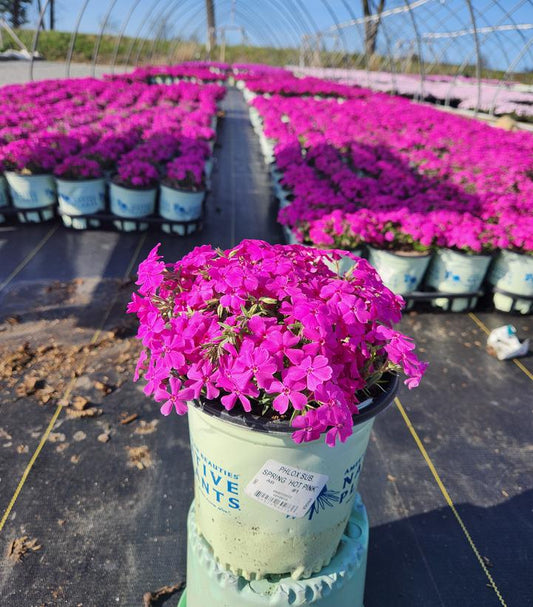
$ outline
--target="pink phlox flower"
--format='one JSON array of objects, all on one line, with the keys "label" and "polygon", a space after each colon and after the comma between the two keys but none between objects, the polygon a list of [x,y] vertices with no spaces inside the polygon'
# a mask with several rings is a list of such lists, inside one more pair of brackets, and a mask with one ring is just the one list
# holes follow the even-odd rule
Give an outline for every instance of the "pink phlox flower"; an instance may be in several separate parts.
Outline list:
[{"label": "pink phlox flower", "polygon": [[347,407],[337,407],[333,408],[329,407],[325,408],[325,407],[318,410],[319,415],[324,414],[324,419],[323,420],[326,426],[331,426],[329,430],[326,433],[325,443],[329,445],[327,446],[334,447],[338,438],[342,443],[346,441],[349,436],[353,433],[353,424],[351,414]]},{"label": "pink phlox flower", "polygon": [[321,406],[332,408],[340,406],[345,408],[347,405],[346,398],[341,389],[329,382],[317,387],[314,394],[314,400]]},{"label": "pink phlox flower", "polygon": [[151,358],[147,369],[144,375],[144,378],[147,382],[143,389],[143,390],[146,395],[150,395],[160,388],[164,380],[168,378],[168,370],[160,360],[156,358]]},{"label": "pink phlox flower", "polygon": [[[276,319],[272,318],[266,318],[259,316],[252,316],[248,322],[248,328],[251,333],[258,344],[263,344],[264,341],[273,334],[273,328],[276,324]],[[273,353],[267,345],[264,346]]]},{"label": "pink phlox flower", "polygon": [[134,374],[133,379],[136,383],[140,377],[141,371],[145,371],[146,367],[145,363],[148,357],[147,351],[146,350],[142,350],[140,354],[136,365]]},{"label": "pink phlox flower", "polygon": [[168,387],[161,386],[155,391],[154,396],[156,402],[164,401],[161,406],[160,410],[163,415],[168,416],[174,408],[177,414],[182,415],[187,412],[187,403],[179,397],[179,391],[181,386],[181,382],[178,378],[170,377],[168,381]]},{"label": "pink phlox flower", "polygon": [[158,243],[150,252],[147,258],[139,265],[138,272],[138,279],[135,284],[140,285],[139,292],[143,295],[148,295],[154,293],[161,284],[163,280],[163,273],[165,269],[165,262],[159,261],[162,257],[157,253],[161,243]]},{"label": "pink phlox flower", "polygon": [[251,404],[248,397],[256,398],[259,394],[257,387],[251,381],[253,374],[251,370],[234,372],[228,368],[221,371],[218,386],[224,390],[230,393],[222,396],[221,401],[224,406],[227,410],[231,410],[234,406],[237,399],[241,402],[244,410],[248,412],[251,411]]},{"label": "pink phlox flower", "polygon": [[284,328],[284,330],[277,329],[269,332],[263,344],[266,349],[277,359],[283,360],[283,356],[290,358],[290,355],[301,356],[301,351],[293,347],[299,343],[300,338],[292,333],[291,331]]},{"label": "pink phlox flower", "polygon": [[297,415],[292,421],[292,425],[296,428],[300,428],[291,435],[293,439],[296,443],[309,442],[318,439],[326,427],[321,417],[316,410],[309,410],[303,415]]},{"label": "pink phlox flower", "polygon": [[267,349],[263,347],[257,347],[251,339],[245,339],[241,347],[239,358],[247,369],[251,370],[259,388],[265,388],[269,385],[273,378],[274,373],[279,369],[273,357]]},{"label": "pink phlox flower", "polygon": [[203,391],[205,391],[205,396],[208,400],[212,400],[218,397],[220,391],[216,385],[218,379],[220,374],[213,367],[212,363],[208,361],[204,361],[200,363],[191,365],[187,372],[187,379],[184,384],[185,387],[180,391],[180,397],[186,400],[199,399]]},{"label": "pink phlox flower", "polygon": [[184,343],[183,336],[179,333],[177,333],[172,330],[164,329],[159,335],[161,342],[158,347],[153,347],[153,353],[158,356],[160,356],[161,361],[169,370],[172,369],[180,373],[186,368],[186,361],[181,349]]},{"label": "pink phlox flower", "polygon": [[143,346],[149,347],[153,341],[157,339],[159,334],[165,329],[165,323],[159,314],[157,309],[153,308],[144,316],[143,323],[139,327],[137,335],[137,338],[142,340]]},{"label": "pink phlox flower", "polygon": [[305,381],[297,380],[289,376],[291,375],[284,371],[282,381],[274,380],[267,391],[272,394],[279,394],[274,398],[272,406],[275,410],[282,414],[286,412],[290,403],[297,410],[302,410],[306,407],[308,400],[307,396],[303,392],[305,389]]},{"label": "pink phlox flower", "polygon": [[300,361],[297,366],[289,368],[287,375],[291,380],[306,379],[306,384],[308,389],[313,391],[321,384],[328,380],[332,377],[332,370],[326,357],[321,355],[315,357],[307,356]]}]

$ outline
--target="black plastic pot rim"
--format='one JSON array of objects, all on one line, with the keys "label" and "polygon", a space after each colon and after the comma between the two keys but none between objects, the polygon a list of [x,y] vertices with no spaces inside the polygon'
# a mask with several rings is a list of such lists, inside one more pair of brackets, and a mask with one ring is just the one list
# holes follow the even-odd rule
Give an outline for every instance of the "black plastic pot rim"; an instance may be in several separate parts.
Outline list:
[{"label": "black plastic pot rim", "polygon": [[[291,433],[296,430],[288,420],[268,420],[257,415],[239,410],[228,411],[217,401],[196,400],[191,403],[208,415],[218,418],[223,421],[236,425],[249,428],[255,431],[266,433],[280,433],[284,434]],[[379,396],[367,399],[358,405],[359,413],[353,416],[353,427],[359,425],[373,418],[385,409],[393,402],[399,386],[399,376],[395,373],[386,373],[382,376],[387,382],[386,388]]]}]

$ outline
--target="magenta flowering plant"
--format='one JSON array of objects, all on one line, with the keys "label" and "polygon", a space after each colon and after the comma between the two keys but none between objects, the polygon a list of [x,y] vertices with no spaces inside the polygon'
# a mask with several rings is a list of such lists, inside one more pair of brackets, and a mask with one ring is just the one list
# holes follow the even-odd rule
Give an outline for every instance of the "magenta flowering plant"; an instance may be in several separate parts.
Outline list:
[{"label": "magenta flowering plant", "polygon": [[364,259],[351,255],[355,266],[342,277],[328,267],[347,253],[335,250],[325,252],[298,245],[272,245],[262,241],[246,240],[231,250],[223,251],[207,245],[198,247],[176,263],[166,264],[158,253],[159,244],[139,266],[138,292],[133,295],[127,311],[137,314],[140,324],[137,336],[144,346],[137,365],[135,380],[142,374],[147,382],[143,391],[160,403],[162,414],[186,414],[189,401],[202,400],[216,401],[222,409],[250,412],[266,418],[290,420],[294,428],[293,439],[298,442],[315,440],[323,434],[330,447],[352,435],[353,417],[358,411],[357,405],[368,396],[369,389],[379,387],[384,374],[389,371],[406,373],[408,388],[417,386],[427,366],[414,355],[415,343],[392,327],[400,319],[403,300],[384,286],[376,271]]},{"label": "magenta flowering plant", "polygon": [[204,169],[204,159],[200,157],[181,156],[169,162],[166,166],[166,174],[163,183],[170,187],[194,192],[203,190],[205,188]]},{"label": "magenta flowering plant", "polygon": [[156,187],[159,181],[159,173],[157,169],[152,163],[145,160],[132,158],[127,161],[119,161],[117,173],[113,178],[113,182],[123,187],[135,189],[148,189]]},{"label": "magenta flowering plant", "polygon": [[57,178],[68,180],[87,180],[99,178],[103,177],[103,169],[99,162],[82,154],[77,156],[72,156],[67,158],[61,163],[55,167],[54,174]]}]

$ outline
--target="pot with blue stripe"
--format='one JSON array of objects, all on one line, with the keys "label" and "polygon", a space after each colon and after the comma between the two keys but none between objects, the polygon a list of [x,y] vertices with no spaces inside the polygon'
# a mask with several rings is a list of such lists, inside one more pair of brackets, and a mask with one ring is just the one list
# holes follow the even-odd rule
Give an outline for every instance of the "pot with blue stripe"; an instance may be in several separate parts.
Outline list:
[{"label": "pot with blue stripe", "polygon": [[159,212],[160,216],[178,223],[172,224],[162,223],[162,230],[168,233],[176,233],[180,235],[186,235],[195,231],[198,227],[193,224],[187,225],[182,222],[192,222],[201,218],[203,209],[203,202],[205,195],[205,190],[195,191],[191,191],[174,188],[161,184],[160,189]]},{"label": "pot with blue stripe", "polygon": [[[478,291],[484,279],[491,260],[491,255],[484,255],[468,254],[447,249],[437,249],[428,270],[426,281],[426,285],[441,292],[452,293],[472,293]],[[454,298],[448,308],[449,302],[448,298],[437,298],[432,301],[432,306],[449,309],[453,311],[463,311],[470,307],[475,307],[478,298]]]},{"label": "pot with blue stripe", "polygon": [[56,178],[59,205],[64,225],[76,229],[85,229],[88,227],[100,227],[100,220],[94,218],[76,217],[83,215],[92,215],[104,210],[105,206],[105,179],[101,178],[86,180],[67,180]]},{"label": "pot with blue stripe", "polygon": [[[114,183],[110,183],[110,204],[111,212],[118,217],[125,218],[137,219],[149,216],[154,213],[157,192],[157,188],[145,189],[139,189],[127,188]],[[147,229],[149,224],[145,222],[118,220],[112,222],[120,231],[143,231]]]},{"label": "pot with blue stripe", "polygon": [[46,221],[53,218],[55,213],[54,205],[58,204],[54,177],[48,174],[40,175],[23,175],[10,171],[6,171],[5,173],[14,207],[21,210],[18,214],[18,218],[21,223]]}]

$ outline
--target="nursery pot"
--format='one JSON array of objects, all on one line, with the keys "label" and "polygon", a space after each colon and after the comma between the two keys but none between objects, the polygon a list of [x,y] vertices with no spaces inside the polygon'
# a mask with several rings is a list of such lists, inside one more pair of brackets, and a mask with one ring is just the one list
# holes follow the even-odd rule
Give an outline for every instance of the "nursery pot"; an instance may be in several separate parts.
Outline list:
[{"label": "nursery pot", "polygon": [[290,437],[294,430],[288,422],[269,421],[251,414],[228,412],[214,402],[190,403],[188,416],[195,480],[195,514],[199,531],[211,547],[215,557],[222,567],[247,579],[259,579],[269,574],[289,574],[295,579],[308,577],[328,564],[337,550],[355,500],[357,485],[375,415],[391,403],[398,386],[398,376],[388,374],[384,392],[369,401],[354,418],[353,434],[344,442],[329,448],[322,437],[312,442],[297,444]]},{"label": "nursery pot", "polygon": [[[438,249],[435,254],[428,269],[426,281],[427,285],[439,291],[450,293],[468,293],[477,291],[482,284],[491,260],[491,255],[474,255],[457,252],[450,249]],[[456,298],[451,301],[450,311],[465,311],[469,306],[469,298]],[[447,308],[449,299],[445,298],[438,298],[432,301],[432,305],[443,308]],[[476,306],[477,298],[473,298],[470,302],[472,307]]]},{"label": "nursery pot", "polygon": [[[157,192],[157,188],[147,189],[134,189],[110,183],[110,204],[111,212],[118,217],[131,218],[140,218],[148,216],[154,213],[155,209],[155,203]],[[113,221],[114,225],[120,230],[125,231],[146,230],[149,224],[144,222]]]},{"label": "nursery pot", "polygon": [[19,213],[19,220],[22,222],[37,222],[50,219],[54,216],[54,209],[44,209],[44,207],[48,207],[57,203],[54,177],[51,175],[22,175],[8,170],[5,174],[9,187],[14,207],[22,210],[36,208],[42,208],[45,210],[38,212],[23,212]]},{"label": "nursery pot", "polygon": [[494,293],[493,300],[496,309],[507,312],[513,309],[513,299],[514,301],[514,310],[527,314],[533,310],[533,301],[525,299],[520,299],[520,295],[528,297],[533,297],[533,256],[513,252],[506,250],[501,250],[496,257],[488,273],[487,281],[494,286],[515,296],[511,297],[502,293]]},{"label": "nursery pot", "polygon": [[9,206],[8,190],[8,186],[6,181],[3,175],[0,175],[0,207]]},{"label": "nursery pot", "polygon": [[77,229],[86,229],[88,224],[92,227],[99,227],[101,222],[97,219],[75,218],[79,215],[90,215],[105,209],[105,182],[104,178],[98,178],[86,180],[67,180],[56,178],[59,206],[60,210],[63,212],[62,217],[64,225]]},{"label": "nursery pot", "polygon": [[[8,189],[7,183],[3,175],[0,175],[0,208],[9,206]],[[0,213],[0,223],[3,223],[7,220],[4,214]]]},{"label": "nursery pot", "polygon": [[[165,185],[161,184],[160,189],[159,214],[165,218],[177,222],[186,222],[200,219],[202,212],[202,206],[205,194],[204,190],[196,192],[173,188]],[[173,232],[183,235],[194,232],[197,226],[162,224],[162,230],[168,233]]]},{"label": "nursery pot", "polygon": [[368,261],[378,272],[385,286],[392,290],[395,294],[405,295],[417,289],[425,273],[431,258],[431,253],[425,254],[406,255],[378,249],[368,246],[369,255]]}]

